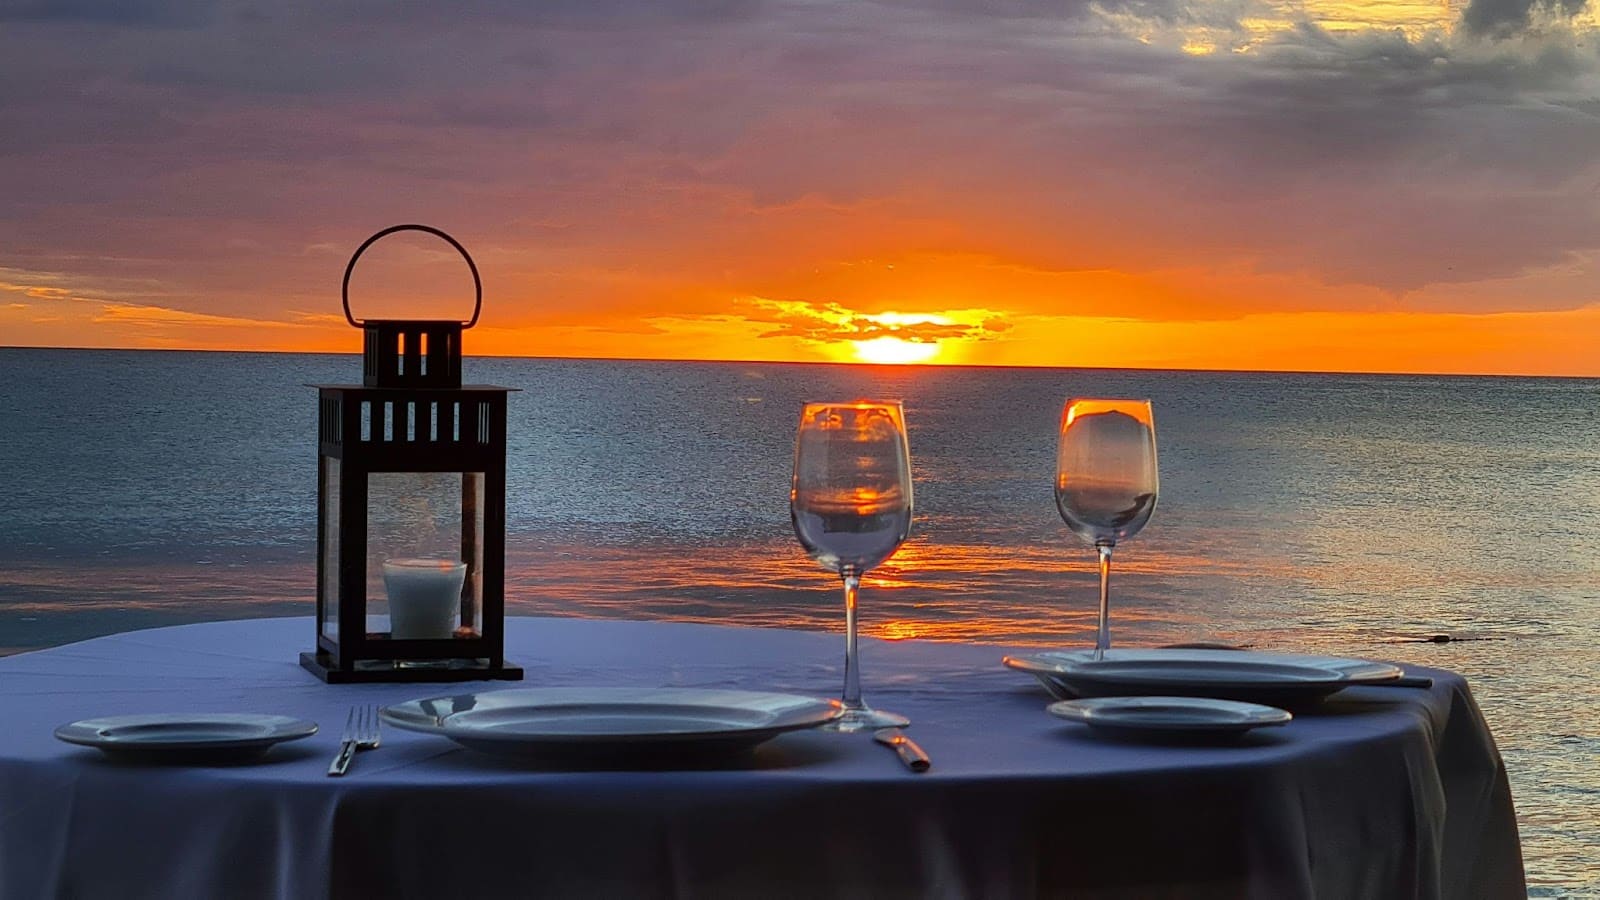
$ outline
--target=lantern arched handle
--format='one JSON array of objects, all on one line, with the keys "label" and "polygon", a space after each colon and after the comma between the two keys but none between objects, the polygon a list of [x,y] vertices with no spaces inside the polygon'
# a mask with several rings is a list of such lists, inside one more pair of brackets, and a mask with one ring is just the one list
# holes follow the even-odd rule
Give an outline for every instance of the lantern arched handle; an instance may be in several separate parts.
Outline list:
[{"label": "lantern arched handle", "polygon": [[467,263],[474,282],[475,298],[474,310],[470,320],[463,323],[463,329],[470,329],[478,322],[482,304],[482,285],[478,270],[470,255],[461,243],[440,229],[420,224],[400,224],[383,229],[370,237],[360,245],[351,258],[344,273],[341,292],[345,317],[352,327],[362,328],[365,323],[354,318],[350,308],[348,290],[353,269],[364,251],[379,239],[396,232],[405,231],[419,231],[439,237],[456,249]]}]

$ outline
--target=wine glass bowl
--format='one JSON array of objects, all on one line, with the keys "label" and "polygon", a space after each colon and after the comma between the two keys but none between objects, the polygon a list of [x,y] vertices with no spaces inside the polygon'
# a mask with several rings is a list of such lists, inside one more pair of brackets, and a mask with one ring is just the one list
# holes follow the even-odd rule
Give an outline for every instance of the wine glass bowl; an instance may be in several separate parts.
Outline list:
[{"label": "wine glass bowl", "polygon": [[797,432],[790,500],[791,520],[797,538],[808,554],[823,567],[839,575],[844,584],[847,639],[843,696],[844,715],[833,724],[835,730],[851,731],[910,724],[904,717],[871,709],[861,699],[857,648],[856,601],[861,576],[891,557],[909,535],[913,504],[908,444],[902,407],[898,401],[856,401],[841,403],[809,403],[804,406]]},{"label": "wine glass bowl", "polygon": [[790,508],[796,535],[808,553],[823,566],[841,575],[867,572],[892,556],[909,533],[912,503],[908,456],[902,418],[897,404],[808,404],[798,432]]},{"label": "wine glass bowl", "polygon": [[1121,541],[1140,533],[1150,519],[1160,490],[1153,413],[1149,400],[1072,398],[1064,406],[1059,433],[1055,487],[1056,506],[1063,520],[1073,532],[1099,552],[1101,591],[1095,654],[1098,660],[1109,646],[1109,571],[1112,549]]}]

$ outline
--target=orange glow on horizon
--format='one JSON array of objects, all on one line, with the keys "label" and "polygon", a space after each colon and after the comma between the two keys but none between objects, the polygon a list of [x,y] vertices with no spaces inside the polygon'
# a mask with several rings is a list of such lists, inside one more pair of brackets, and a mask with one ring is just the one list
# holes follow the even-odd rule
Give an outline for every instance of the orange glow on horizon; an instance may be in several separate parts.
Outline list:
[{"label": "orange glow on horizon", "polygon": [[928,362],[938,355],[940,346],[935,342],[913,342],[894,337],[881,337],[870,340],[850,342],[856,357],[863,362],[875,364],[915,364]]},{"label": "orange glow on horizon", "polygon": [[[485,319],[465,337],[467,355],[484,356],[1102,368],[1518,375],[1600,377],[1600,304],[1567,309],[1485,313],[1397,311],[1355,288],[1345,293],[1307,282],[1221,273],[1175,273],[1141,276],[1114,272],[1030,274],[951,256],[929,264],[908,286],[928,289],[921,311],[873,312],[873,293],[896,287],[883,273],[865,273],[854,291],[839,272],[823,272],[813,284],[780,285],[784,292],[806,297],[825,289],[838,299],[823,302],[763,299],[760,295],[678,290],[657,297],[647,285],[636,298],[586,311],[583,296],[557,309],[512,298],[486,307]],[[0,335],[12,346],[360,353],[360,339],[337,312],[260,310],[231,315],[52,293],[34,284],[0,282]],[[1093,313],[1062,311],[1069,300]],[[297,309],[320,308],[307,299]]]}]

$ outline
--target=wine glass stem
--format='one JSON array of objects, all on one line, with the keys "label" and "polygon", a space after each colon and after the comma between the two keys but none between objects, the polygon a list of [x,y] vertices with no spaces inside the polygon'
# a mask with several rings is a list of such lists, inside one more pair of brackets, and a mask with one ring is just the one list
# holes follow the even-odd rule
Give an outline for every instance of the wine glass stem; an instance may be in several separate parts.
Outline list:
[{"label": "wine glass stem", "polygon": [[1110,648],[1109,619],[1109,577],[1113,545],[1108,543],[1097,544],[1099,560],[1100,593],[1098,615],[1098,625],[1094,657],[1095,661],[1103,658],[1104,651]]},{"label": "wine glass stem", "polygon": [[841,701],[845,709],[863,709],[864,705],[861,696],[858,661],[857,624],[857,594],[861,577],[856,574],[844,574],[842,578],[844,586],[847,637],[845,662],[844,685]]}]

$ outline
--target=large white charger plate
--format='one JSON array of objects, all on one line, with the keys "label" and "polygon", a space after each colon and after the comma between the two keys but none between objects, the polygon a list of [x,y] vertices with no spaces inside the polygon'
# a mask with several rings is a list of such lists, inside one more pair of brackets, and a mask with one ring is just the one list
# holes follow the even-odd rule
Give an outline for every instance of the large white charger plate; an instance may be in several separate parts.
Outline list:
[{"label": "large white charger plate", "polygon": [[1008,667],[1035,675],[1056,699],[1110,696],[1196,696],[1281,706],[1312,703],[1349,686],[1393,681],[1403,675],[1402,669],[1391,664],[1350,658],[1240,650],[1181,648],[1114,648],[1106,651],[1103,659],[1095,660],[1093,650],[1053,651],[1003,658]]},{"label": "large white charger plate", "polygon": [[143,714],[87,719],[60,726],[53,734],[62,741],[98,749],[113,757],[134,761],[162,762],[241,761],[262,754],[276,744],[308,737],[316,733],[319,727],[314,723],[285,716],[233,713],[176,713],[172,714]]},{"label": "large white charger plate", "polygon": [[1136,697],[1106,697],[1059,701],[1047,707],[1048,712],[1060,718],[1079,722],[1114,736],[1144,740],[1206,740],[1236,737],[1254,728],[1285,724],[1293,719],[1291,712],[1270,706],[1210,698],[1178,696],[1140,696]]},{"label": "large white charger plate", "polygon": [[398,728],[444,736],[471,750],[510,756],[588,758],[666,754],[724,753],[749,749],[784,732],[813,728],[837,719],[844,711],[839,701],[777,693],[691,688],[573,688],[509,689],[415,700],[383,708],[379,717]]}]

